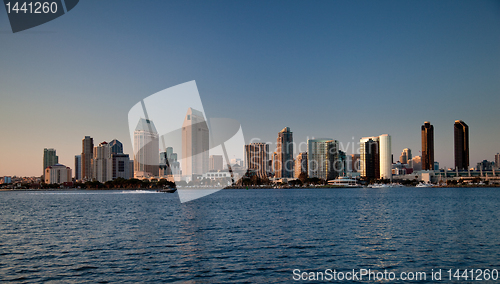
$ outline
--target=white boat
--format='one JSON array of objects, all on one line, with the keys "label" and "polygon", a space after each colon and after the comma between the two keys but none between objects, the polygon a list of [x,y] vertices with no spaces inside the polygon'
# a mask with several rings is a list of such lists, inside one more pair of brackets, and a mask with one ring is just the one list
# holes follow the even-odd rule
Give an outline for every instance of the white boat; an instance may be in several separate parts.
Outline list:
[{"label": "white boat", "polygon": [[417,186],[416,184],[416,187],[431,187],[434,185],[430,184],[421,182],[421,184],[420,182]]},{"label": "white boat", "polygon": [[368,187],[373,188],[388,188],[392,187],[391,185],[387,184],[371,184],[373,185],[368,185]]}]

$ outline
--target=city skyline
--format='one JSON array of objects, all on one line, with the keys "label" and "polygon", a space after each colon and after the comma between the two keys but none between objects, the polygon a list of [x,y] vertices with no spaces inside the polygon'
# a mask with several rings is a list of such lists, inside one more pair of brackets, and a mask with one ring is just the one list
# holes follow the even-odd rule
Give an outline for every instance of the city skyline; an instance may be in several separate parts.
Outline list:
[{"label": "city skyline", "polygon": [[[149,95],[165,88],[196,79],[204,103],[204,112],[207,117],[230,117],[240,121],[248,144],[253,137],[265,142],[275,141],[277,132],[286,125],[293,129],[294,141],[304,142],[315,137],[331,137],[345,144],[376,133],[390,133],[395,160],[404,148],[414,149],[414,156],[419,156],[420,136],[417,130],[423,121],[431,121],[435,128],[435,159],[442,168],[454,168],[454,133],[450,126],[457,119],[466,121],[470,128],[470,167],[484,160],[493,160],[500,137],[494,121],[483,114],[494,114],[500,101],[500,28],[499,3],[494,1],[427,1],[411,2],[389,1],[381,3],[326,1],[311,3],[295,1],[268,3],[233,3],[224,1],[177,3],[158,3],[154,12],[133,1],[121,1],[121,14],[101,13],[95,9],[96,2],[106,11],[113,11],[113,3],[85,1],[65,16],[28,31],[12,34],[5,10],[0,8],[0,29],[4,52],[0,54],[1,132],[11,137],[0,142],[0,175],[17,176],[40,176],[40,164],[30,162],[39,159],[44,148],[56,149],[62,165],[74,165],[74,156],[82,152],[79,143],[84,135],[90,135],[97,141],[110,141],[113,137],[123,142],[124,152],[133,153],[127,125],[127,113],[134,104]],[[115,24],[109,27],[110,17]]]}]

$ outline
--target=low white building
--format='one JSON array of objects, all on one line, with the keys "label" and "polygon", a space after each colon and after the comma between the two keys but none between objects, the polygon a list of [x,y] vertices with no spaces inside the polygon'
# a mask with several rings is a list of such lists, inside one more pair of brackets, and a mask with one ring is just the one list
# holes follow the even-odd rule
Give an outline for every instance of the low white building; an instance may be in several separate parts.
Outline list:
[{"label": "low white building", "polygon": [[66,182],[72,182],[72,169],[61,164],[56,164],[51,166],[50,166],[45,169],[45,183],[48,184],[53,184],[55,183],[60,184]]}]

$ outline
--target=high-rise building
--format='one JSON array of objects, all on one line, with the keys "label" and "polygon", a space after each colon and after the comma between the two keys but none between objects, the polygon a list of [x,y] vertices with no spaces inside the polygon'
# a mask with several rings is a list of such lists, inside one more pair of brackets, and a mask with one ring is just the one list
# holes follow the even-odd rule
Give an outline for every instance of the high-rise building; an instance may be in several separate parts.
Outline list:
[{"label": "high-rise building", "polygon": [[294,175],[293,167],[294,169],[293,156],[293,133],[291,132],[289,127],[285,127],[278,133],[276,155],[277,153],[277,158],[275,162],[275,178],[292,178]]},{"label": "high-rise building", "polygon": [[422,169],[422,160],[420,156],[414,156],[416,157],[412,158],[410,166],[411,166],[414,172],[423,170]]},{"label": "high-rise building", "polygon": [[45,175],[44,173],[45,178],[44,180],[46,184],[61,184],[67,182],[71,182],[72,180],[72,172],[70,168],[60,164],[56,164],[54,165],[48,166],[45,170]]},{"label": "high-rise building", "polygon": [[54,165],[58,163],[58,157],[56,154],[56,150],[51,148],[50,149],[46,148],[44,149],[43,164],[43,176],[45,173],[45,169],[50,166]]},{"label": "high-rise building", "polygon": [[455,168],[459,170],[467,170],[469,166],[469,132],[467,124],[460,120],[456,120],[454,124],[454,144],[455,154]]},{"label": "high-rise building", "polygon": [[308,169],[307,164],[308,166],[307,157],[307,152],[302,152],[297,155],[295,161],[295,178],[298,178],[301,173],[306,173],[307,175]]},{"label": "high-rise building", "polygon": [[362,177],[365,177],[371,179],[392,179],[392,164],[391,135],[385,134],[374,137],[364,137],[360,139],[360,162],[359,171]]},{"label": "high-rise building", "polygon": [[360,168],[360,154],[352,154],[351,157],[351,162],[352,168],[350,169],[354,172],[358,172]]},{"label": "high-rise building", "polygon": [[269,144],[263,143],[252,143],[245,146],[246,163],[246,167],[249,171],[253,172],[257,175],[262,178],[267,177],[268,173],[269,157]]},{"label": "high-rise building", "polygon": [[81,155],[75,155],[75,181],[78,181],[82,179],[81,172],[81,164],[82,166],[81,159]]},{"label": "high-rise building", "polygon": [[434,127],[427,120],[421,128],[422,146],[422,159],[421,157],[422,165],[422,170],[433,170],[434,166]]},{"label": "high-rise building", "polygon": [[84,181],[88,181],[92,180],[92,170],[93,148],[94,150],[93,140],[94,139],[89,136],[84,136],[86,137],[82,140],[81,167],[81,179]]},{"label": "high-rise building", "polygon": [[[131,178],[130,171],[129,166],[130,168],[130,159],[128,154],[118,153],[113,153],[111,154],[112,160],[112,179],[120,178],[127,179]],[[111,146],[111,152],[113,148]]]},{"label": "high-rise building", "polygon": [[307,141],[308,147],[308,155],[307,159],[308,161],[308,176],[311,178],[319,178],[325,180],[331,180],[337,178],[342,166],[337,163],[342,163],[339,159],[339,145],[337,140],[327,139],[310,139]]},{"label": "high-rise building", "polygon": [[94,156],[92,160],[93,179],[94,179],[102,183],[109,181],[113,179],[113,163],[110,144],[104,141],[99,144],[98,146],[94,147]]},{"label": "high-rise building", "polygon": [[109,143],[112,155],[113,154],[123,154],[123,144],[119,141],[116,139],[115,139],[110,142]]},{"label": "high-rise building", "polygon": [[498,169],[500,169],[500,153],[497,153],[495,156],[495,167]]},{"label": "high-rise building", "polygon": [[223,159],[222,155],[210,155],[209,160],[209,170],[212,171],[222,171],[223,169]]},{"label": "high-rise building", "polygon": [[138,123],[134,132],[134,177],[139,178],[144,178],[155,177],[159,175],[159,144],[158,133],[152,120],[141,118]]},{"label": "high-rise building", "polygon": [[399,161],[402,163],[400,164],[408,164],[408,161],[412,159],[411,149],[407,148],[405,148],[401,154]]},{"label": "high-rise building", "polygon": [[209,130],[203,113],[195,109],[189,108],[185,117],[182,128],[182,172],[183,176],[195,178],[192,175],[202,175],[208,171],[209,167]]}]

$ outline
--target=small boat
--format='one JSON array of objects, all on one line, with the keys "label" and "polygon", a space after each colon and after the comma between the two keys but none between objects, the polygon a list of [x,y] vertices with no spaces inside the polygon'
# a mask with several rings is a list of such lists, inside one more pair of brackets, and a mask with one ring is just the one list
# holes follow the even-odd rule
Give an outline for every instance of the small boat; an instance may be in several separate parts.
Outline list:
[{"label": "small boat", "polygon": [[420,182],[417,186],[416,184],[416,187],[431,187],[434,185],[430,184],[421,182],[421,184]]},{"label": "small boat", "polygon": [[177,188],[167,187],[162,188],[164,189],[157,190],[157,192],[172,193],[176,192],[177,190]]}]

